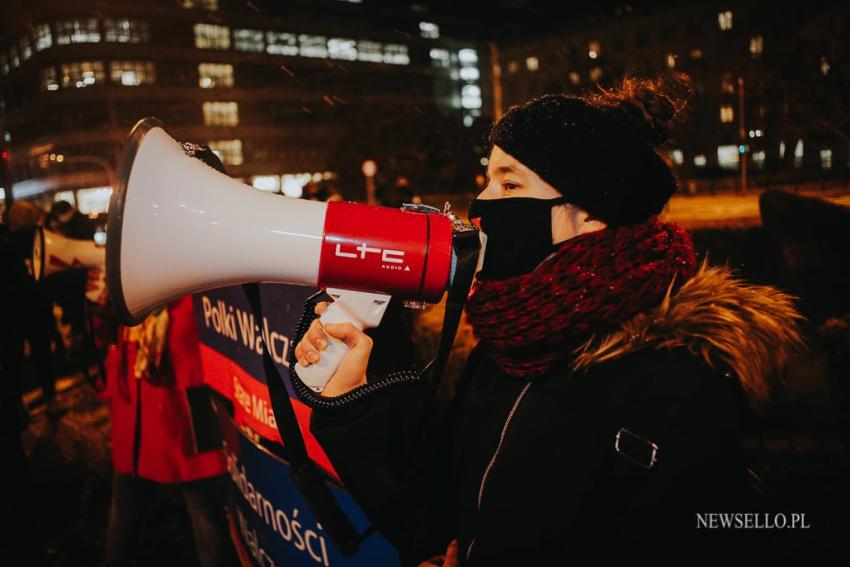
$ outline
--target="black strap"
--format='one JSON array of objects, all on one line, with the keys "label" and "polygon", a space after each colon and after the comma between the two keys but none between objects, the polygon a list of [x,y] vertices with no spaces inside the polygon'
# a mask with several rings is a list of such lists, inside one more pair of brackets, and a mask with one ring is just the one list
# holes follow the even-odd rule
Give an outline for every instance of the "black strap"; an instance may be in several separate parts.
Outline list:
[{"label": "black strap", "polygon": [[[265,341],[260,341],[263,345],[263,365],[275,420],[296,485],[313,513],[337,548],[345,555],[352,555],[357,552],[361,537],[341,508],[328,487],[324,479],[307,454],[306,447],[294,410],[283,380],[268,351]],[[243,288],[257,321],[262,321],[262,307],[258,283],[243,284]]]},{"label": "black strap", "polygon": [[453,282],[447,294],[446,304],[440,341],[436,357],[424,367],[423,374],[430,372],[429,380],[433,396],[438,389],[444,370],[452,349],[457,330],[469,292],[477,264],[480,248],[479,234],[477,230],[467,230],[460,232],[455,232],[453,236],[453,244],[457,260]]}]

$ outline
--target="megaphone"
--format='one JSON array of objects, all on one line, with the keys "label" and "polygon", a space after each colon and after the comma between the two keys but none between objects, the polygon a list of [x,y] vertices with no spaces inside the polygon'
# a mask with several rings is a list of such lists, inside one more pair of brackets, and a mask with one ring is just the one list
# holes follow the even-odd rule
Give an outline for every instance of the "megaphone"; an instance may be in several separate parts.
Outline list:
[{"label": "megaphone", "polygon": [[69,238],[57,232],[50,231],[42,226],[38,226],[34,234],[32,256],[32,277],[37,281],[64,270],[82,268],[99,268],[101,272],[101,277],[89,280],[89,287],[86,291],[86,296],[90,301],[95,302],[105,289],[106,283],[102,273],[105,266],[105,248],[96,244],[95,241]]},{"label": "megaphone", "polygon": [[[154,309],[184,294],[249,282],[275,282],[323,288],[335,301],[320,316],[323,323],[350,322],[361,329],[378,326],[391,297],[436,303],[451,284],[456,257],[453,250],[453,232],[460,221],[447,215],[342,202],[325,203],[284,197],[252,189],[197,160],[187,157],[177,142],[166,133],[161,122],[151,117],[138,122],[128,136],[110,204],[106,258],[107,280],[116,314],[126,325],[138,324]],[[347,345],[332,338],[319,363],[295,368],[302,381],[317,392],[322,390],[347,350]]]}]

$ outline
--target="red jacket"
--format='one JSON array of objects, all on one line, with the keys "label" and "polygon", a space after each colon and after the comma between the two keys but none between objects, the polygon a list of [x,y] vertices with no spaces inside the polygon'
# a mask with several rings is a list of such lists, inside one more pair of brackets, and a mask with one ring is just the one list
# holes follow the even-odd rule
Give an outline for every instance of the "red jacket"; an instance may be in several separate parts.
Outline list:
[{"label": "red jacket", "polygon": [[203,378],[191,296],[186,296],[168,304],[169,316],[164,361],[160,372],[165,374],[163,382],[168,385],[158,385],[147,380],[136,379],[133,371],[136,354],[136,344],[125,340],[121,331],[117,343],[110,348],[106,361],[107,385],[105,395],[111,402],[112,424],[112,452],[114,470],[120,473],[136,474],[140,477],[162,483],[184,482],[219,475],[225,472],[225,463],[222,451],[209,451],[194,455],[187,399],[185,392],[186,388],[203,384]]}]

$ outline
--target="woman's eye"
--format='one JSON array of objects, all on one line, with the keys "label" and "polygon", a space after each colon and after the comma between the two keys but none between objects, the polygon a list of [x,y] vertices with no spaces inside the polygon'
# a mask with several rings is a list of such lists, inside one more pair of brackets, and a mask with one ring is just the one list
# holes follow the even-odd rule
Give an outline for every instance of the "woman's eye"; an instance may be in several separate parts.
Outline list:
[{"label": "woman's eye", "polygon": [[506,190],[513,190],[518,189],[519,185],[509,182],[504,182],[502,187]]}]

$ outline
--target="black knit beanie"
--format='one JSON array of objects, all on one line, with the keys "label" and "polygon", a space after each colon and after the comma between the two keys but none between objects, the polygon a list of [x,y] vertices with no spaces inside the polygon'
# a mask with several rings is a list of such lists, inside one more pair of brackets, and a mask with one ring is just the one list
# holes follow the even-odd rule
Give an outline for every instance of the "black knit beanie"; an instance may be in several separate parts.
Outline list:
[{"label": "black knit beanie", "polygon": [[670,168],[656,151],[656,147],[666,139],[666,128],[662,132],[646,123],[639,114],[620,107],[593,104],[581,98],[564,95],[546,95],[510,109],[492,128],[489,138],[490,146],[496,145],[532,170],[566,197],[569,202],[586,210],[591,216],[613,227],[638,223],[661,211],[675,190],[676,180]]}]

